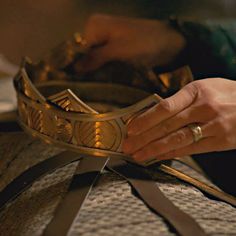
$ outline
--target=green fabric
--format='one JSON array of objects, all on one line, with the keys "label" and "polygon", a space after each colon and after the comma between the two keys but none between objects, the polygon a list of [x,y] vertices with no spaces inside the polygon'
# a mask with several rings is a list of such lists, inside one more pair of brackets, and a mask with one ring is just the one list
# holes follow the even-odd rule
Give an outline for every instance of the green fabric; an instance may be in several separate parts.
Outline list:
[{"label": "green fabric", "polygon": [[234,22],[210,22],[200,23],[186,22],[180,23],[179,27],[182,32],[186,37],[188,42],[186,62],[190,64],[190,65],[197,80],[198,79],[209,77],[224,77],[236,80],[236,21]]}]

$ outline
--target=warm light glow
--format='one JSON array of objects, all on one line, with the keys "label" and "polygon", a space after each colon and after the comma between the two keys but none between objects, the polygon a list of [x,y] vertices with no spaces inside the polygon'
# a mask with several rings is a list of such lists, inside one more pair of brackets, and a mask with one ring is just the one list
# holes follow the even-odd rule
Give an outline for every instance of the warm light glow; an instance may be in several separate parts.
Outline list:
[{"label": "warm light glow", "polygon": [[101,125],[101,123],[99,122],[95,122],[95,129],[99,128]]},{"label": "warm light glow", "polygon": [[50,105],[46,103],[45,106],[46,109],[50,109]]},{"label": "warm light glow", "polygon": [[101,138],[99,134],[100,134],[100,130],[101,131],[99,127],[101,126],[101,123],[99,122],[95,122],[95,147],[97,148],[101,148],[102,143],[100,142],[100,138]]},{"label": "warm light glow", "polygon": [[95,132],[96,135],[99,135],[101,131],[100,129],[96,129]]},{"label": "warm light glow", "polygon": [[98,141],[98,142],[95,143],[95,147],[97,148],[101,148],[102,143]]}]

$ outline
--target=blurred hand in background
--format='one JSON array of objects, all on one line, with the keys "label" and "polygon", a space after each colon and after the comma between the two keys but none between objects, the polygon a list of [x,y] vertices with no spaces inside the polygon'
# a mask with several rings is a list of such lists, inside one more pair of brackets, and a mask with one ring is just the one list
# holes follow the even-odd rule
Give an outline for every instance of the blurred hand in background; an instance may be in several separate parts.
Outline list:
[{"label": "blurred hand in background", "polygon": [[103,15],[95,15],[90,17],[86,25],[84,33],[84,37],[88,44],[89,51],[87,56],[83,62],[83,69],[87,71],[96,69],[109,61],[117,60],[129,62],[138,65],[142,65],[147,67],[160,66],[166,65],[172,62],[184,48],[186,43],[184,38],[181,33],[180,33],[169,25],[167,21],[140,19]]}]

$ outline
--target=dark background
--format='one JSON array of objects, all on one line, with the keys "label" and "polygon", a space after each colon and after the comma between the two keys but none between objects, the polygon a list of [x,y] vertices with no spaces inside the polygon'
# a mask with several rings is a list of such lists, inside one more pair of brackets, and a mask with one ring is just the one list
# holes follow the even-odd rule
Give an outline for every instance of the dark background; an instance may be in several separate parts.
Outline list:
[{"label": "dark background", "polygon": [[[218,18],[221,17],[233,17],[236,13],[235,14],[236,1],[232,0],[169,0],[122,0],[116,1],[104,0],[100,1],[92,0],[88,0],[85,5],[89,5],[93,6],[93,9],[99,9],[99,11],[106,12],[116,13],[125,15],[134,14],[141,17],[151,17],[149,18],[163,17],[172,14],[176,14],[187,17],[203,18],[214,17]],[[78,1],[79,5],[83,1]]]},{"label": "dark background", "polygon": [[154,18],[162,18],[171,15],[176,15],[180,17],[195,20],[235,18],[236,12],[236,0],[200,0],[196,1],[186,0],[119,0],[115,1],[109,0],[42,0],[38,1],[32,0],[9,0],[7,1],[0,1],[0,53],[4,54],[11,61],[18,64],[22,56],[26,55],[31,57],[35,60],[43,56],[49,50],[63,40],[71,36],[76,31],[82,31],[87,18],[92,14],[96,12],[130,16]]}]

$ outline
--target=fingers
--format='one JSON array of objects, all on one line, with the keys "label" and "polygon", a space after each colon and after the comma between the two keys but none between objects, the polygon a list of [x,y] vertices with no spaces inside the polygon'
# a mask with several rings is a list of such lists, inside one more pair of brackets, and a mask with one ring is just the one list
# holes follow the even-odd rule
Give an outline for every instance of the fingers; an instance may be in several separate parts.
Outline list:
[{"label": "fingers", "polygon": [[[163,138],[152,142],[147,145],[132,155],[134,159],[138,162],[142,162],[146,160],[153,159],[153,157],[165,159],[165,158],[169,158],[169,155],[168,157],[164,156],[169,153],[174,152],[174,150],[178,150],[184,148],[193,144],[193,135],[191,130],[187,127],[183,128],[178,130],[179,131],[174,132]],[[208,126],[210,125],[204,125],[200,128],[202,129],[203,137],[207,140],[212,132],[211,127]],[[204,139],[201,140],[194,144],[200,144],[203,140]]]},{"label": "fingers", "polygon": [[157,156],[160,155],[167,153],[174,149],[191,144],[192,142],[192,135],[188,128],[184,128],[180,130],[171,134],[164,138],[160,140],[155,141],[149,144],[137,152],[133,154],[133,159],[134,157],[135,161],[141,162]]},{"label": "fingers", "polygon": [[193,123],[197,123],[201,122],[202,115],[199,111],[191,107],[164,121],[150,129],[138,135],[129,136],[125,141],[123,145],[123,151],[128,154],[134,153],[149,143],[155,140],[157,140],[166,136],[171,133],[180,129],[181,128]]},{"label": "fingers", "polygon": [[196,154],[198,154],[212,152],[216,150],[216,142],[214,137],[208,137],[207,139],[203,139],[198,142],[190,144],[190,145],[174,150],[171,151],[165,154],[156,156],[155,158],[159,160],[165,160],[172,159],[178,157],[182,157],[191,155]]},{"label": "fingers", "polygon": [[128,127],[128,134],[131,135],[137,135],[146,131],[155,126],[163,121],[168,119],[173,116],[190,106],[194,101],[197,95],[197,91],[193,85],[192,87],[190,83],[174,95],[168,98],[163,100],[158,104],[147,111],[131,122]]}]

